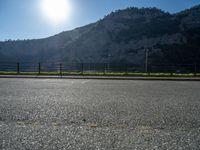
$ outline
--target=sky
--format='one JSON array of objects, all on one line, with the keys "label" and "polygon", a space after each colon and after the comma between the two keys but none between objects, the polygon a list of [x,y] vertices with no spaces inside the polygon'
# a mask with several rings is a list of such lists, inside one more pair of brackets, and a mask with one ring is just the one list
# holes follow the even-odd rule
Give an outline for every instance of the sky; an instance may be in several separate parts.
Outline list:
[{"label": "sky", "polygon": [[[66,1],[69,11],[66,12],[68,14],[65,16],[59,14],[66,11],[62,11],[63,8],[58,10],[54,13],[52,13],[50,8],[57,4],[50,5],[46,4],[45,3],[43,7],[43,2],[47,0],[0,0],[0,41],[2,41],[10,39],[14,40],[21,39],[34,39],[43,38],[54,35],[63,31],[71,30],[72,29],[95,22],[102,18],[106,15],[113,11],[120,9],[124,9],[128,7],[156,7],[171,13],[175,13],[193,6],[200,4],[200,0],[55,0],[58,1]],[[55,23],[55,19],[61,17],[65,17],[62,21]],[[48,1],[54,1],[52,0],[48,0]],[[62,7],[61,5],[57,7]]]}]

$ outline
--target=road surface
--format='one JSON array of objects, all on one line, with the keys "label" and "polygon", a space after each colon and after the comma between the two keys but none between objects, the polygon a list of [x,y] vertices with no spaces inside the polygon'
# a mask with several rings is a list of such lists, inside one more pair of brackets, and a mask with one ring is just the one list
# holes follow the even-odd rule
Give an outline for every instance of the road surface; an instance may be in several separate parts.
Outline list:
[{"label": "road surface", "polygon": [[169,149],[173,150],[178,149],[200,149],[200,82],[180,81],[148,81],[114,80],[89,80],[79,79],[75,80],[71,79],[6,79],[0,78],[0,149],[8,150],[13,149],[19,150],[62,149],[70,150],[77,149],[85,149],[89,150],[100,149],[106,149],[110,150],[115,149]]}]

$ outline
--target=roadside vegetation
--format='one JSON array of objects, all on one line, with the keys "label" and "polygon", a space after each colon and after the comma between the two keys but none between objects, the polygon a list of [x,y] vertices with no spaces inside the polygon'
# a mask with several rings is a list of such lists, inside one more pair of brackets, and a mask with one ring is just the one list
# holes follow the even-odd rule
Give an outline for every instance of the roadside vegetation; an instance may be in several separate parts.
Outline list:
[{"label": "roadside vegetation", "polygon": [[181,73],[134,73],[118,72],[61,72],[63,73],[57,72],[39,72],[41,73],[35,72],[19,72],[21,73],[13,72],[0,72],[0,75],[60,75],[64,76],[71,75],[81,75],[88,76],[86,75],[93,76],[124,76],[147,77],[179,77],[192,77],[197,76],[195,77],[200,77],[200,73],[195,74],[193,73],[189,73],[185,74]]}]

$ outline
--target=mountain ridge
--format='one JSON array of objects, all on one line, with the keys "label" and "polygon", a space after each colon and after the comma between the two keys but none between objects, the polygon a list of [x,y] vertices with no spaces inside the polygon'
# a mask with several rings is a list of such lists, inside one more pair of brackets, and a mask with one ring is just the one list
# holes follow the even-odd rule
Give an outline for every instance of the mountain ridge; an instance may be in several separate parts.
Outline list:
[{"label": "mountain ridge", "polygon": [[150,51],[149,55],[151,63],[194,63],[192,60],[194,54],[196,63],[200,62],[199,58],[200,54],[199,44],[200,42],[199,34],[200,28],[200,5],[196,6],[181,12],[173,14],[168,13],[156,8],[140,8],[133,7],[113,12],[96,22],[73,30],[62,32],[53,36],[41,39],[0,42],[0,60],[25,61],[31,61],[40,62],[49,61],[73,63],[88,62],[97,62],[104,63],[109,61],[115,63],[120,63],[122,62],[127,63],[144,64],[145,49],[149,49]]}]

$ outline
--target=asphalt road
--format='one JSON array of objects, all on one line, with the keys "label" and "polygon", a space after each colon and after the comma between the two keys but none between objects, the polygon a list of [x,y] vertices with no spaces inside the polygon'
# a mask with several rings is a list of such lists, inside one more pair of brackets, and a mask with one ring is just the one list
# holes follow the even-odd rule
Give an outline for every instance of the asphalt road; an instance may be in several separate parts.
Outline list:
[{"label": "asphalt road", "polygon": [[91,150],[98,149],[105,149],[109,150],[116,149],[169,149],[173,150],[180,149],[191,150],[200,149],[200,82],[178,81],[142,81],[120,80],[84,80],[78,79],[76,80],[70,79],[7,79],[0,78],[0,149],[11,150],[19,150],[64,149],[68,150],[81,149]]}]

